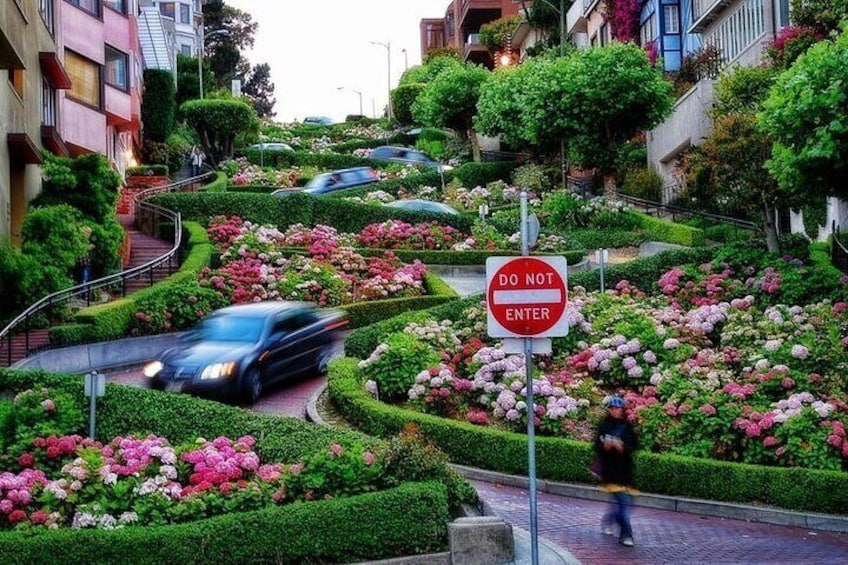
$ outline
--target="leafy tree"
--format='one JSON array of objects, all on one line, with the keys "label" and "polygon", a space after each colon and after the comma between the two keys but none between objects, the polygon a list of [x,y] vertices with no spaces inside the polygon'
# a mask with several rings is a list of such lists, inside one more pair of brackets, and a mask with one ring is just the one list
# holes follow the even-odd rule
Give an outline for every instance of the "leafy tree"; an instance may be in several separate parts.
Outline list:
[{"label": "leafy tree", "polygon": [[791,194],[848,197],[848,84],[845,67],[848,56],[848,30],[833,41],[822,41],[813,46],[788,70],[780,75],[765,100],[760,116],[762,131],[772,137],[775,141],[767,168],[776,179],[781,189]]},{"label": "leafy tree", "polygon": [[64,204],[29,209],[24,218],[22,226],[22,250],[24,254],[37,258],[42,265],[55,268],[62,273],[70,273],[78,262],[89,253],[91,229],[86,223],[84,215],[75,207]]},{"label": "leafy tree", "polygon": [[473,124],[473,119],[477,112],[477,104],[481,86],[487,79],[490,73],[485,68],[470,64],[463,64],[459,66],[451,66],[439,73],[424,89],[412,106],[412,116],[418,122],[429,127],[445,127],[455,130],[459,136],[470,140],[474,161],[480,161],[480,150]]},{"label": "leafy tree", "polygon": [[196,131],[204,148],[208,161],[214,166],[224,160],[232,158],[236,136],[240,133],[249,130],[258,128],[258,120],[251,105],[240,100],[221,98],[188,101],[181,106],[181,112],[188,124],[192,126]]},{"label": "leafy tree", "polygon": [[408,126],[414,123],[412,112],[412,106],[419,95],[423,92],[425,85],[421,83],[408,83],[399,86],[392,91],[392,102],[393,116],[401,125]]},{"label": "leafy tree", "polygon": [[458,62],[462,62],[462,56],[460,51],[455,47],[448,46],[440,48],[431,48],[424,54],[423,63],[426,65],[438,58],[452,58]]},{"label": "leafy tree", "polygon": [[[198,61],[196,57],[191,57],[179,54],[177,57],[177,85],[176,102],[178,108],[186,101],[200,98],[198,74]],[[210,62],[204,58],[202,68],[204,85],[210,85],[215,83],[215,78],[211,71]]]},{"label": "leafy tree", "polygon": [[462,60],[449,55],[441,55],[427,58],[423,65],[411,67],[402,74],[399,80],[399,86],[410,84],[427,84],[431,82],[440,74],[444,71],[451,68],[458,68],[463,66]]},{"label": "leafy tree", "polygon": [[255,35],[258,25],[249,13],[228,5],[222,0],[210,0],[203,6],[204,24],[207,31],[223,29],[228,31],[228,34],[212,34],[205,39],[204,46],[206,57],[209,61],[218,88],[228,87],[230,81],[233,77],[238,75],[238,67],[242,59],[241,53],[253,47]]},{"label": "leafy tree", "polygon": [[161,142],[165,141],[172,131],[174,127],[176,107],[174,79],[173,75],[168,71],[157,69],[145,69],[144,74],[144,92],[142,100],[142,120],[144,124],[144,137],[152,141]]},{"label": "leafy tree", "polygon": [[250,100],[258,117],[262,118],[273,117],[275,114],[273,108],[276,101],[273,96],[275,88],[274,84],[270,81],[270,66],[266,63],[262,63],[252,68],[245,76],[246,79],[242,88],[242,93],[247,96]]},{"label": "leafy tree", "polygon": [[486,47],[492,54],[503,49],[510,43],[512,35],[515,31],[523,19],[520,15],[503,17],[483,25],[480,28],[480,43]]},{"label": "leafy tree", "polygon": [[828,35],[839,31],[842,24],[848,20],[848,3],[844,0],[792,0],[790,13],[794,25],[800,27],[812,27],[818,34]]},{"label": "leafy tree", "polygon": [[561,140],[565,141],[571,161],[585,169],[597,169],[603,175],[607,192],[614,193],[620,151],[623,145],[640,132],[655,126],[667,116],[672,106],[672,87],[650,63],[643,49],[631,44],[614,43],[608,46],[588,50],[572,51],[564,57],[545,56],[531,58],[514,71],[506,69],[493,74],[495,84],[486,84],[481,95],[478,125],[483,132],[493,135],[504,134],[512,144],[520,140],[538,148],[557,148]]}]

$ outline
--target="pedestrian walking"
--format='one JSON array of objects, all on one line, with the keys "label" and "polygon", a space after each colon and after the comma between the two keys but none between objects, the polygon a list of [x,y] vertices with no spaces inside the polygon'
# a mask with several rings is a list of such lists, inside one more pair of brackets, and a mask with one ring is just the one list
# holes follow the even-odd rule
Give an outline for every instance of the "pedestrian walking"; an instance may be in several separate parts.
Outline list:
[{"label": "pedestrian walking", "polygon": [[199,146],[195,145],[191,151],[191,156],[192,176],[199,176],[201,173],[202,165],[205,158],[205,155]]},{"label": "pedestrian walking", "polygon": [[634,545],[630,516],[631,495],[636,491],[632,488],[633,480],[633,454],[638,445],[638,441],[634,428],[625,418],[625,400],[619,396],[614,396],[607,401],[608,413],[599,426],[594,445],[602,488],[612,495],[609,507],[601,522],[604,533],[608,535],[614,535],[613,525],[617,524],[619,528],[619,543],[630,548]]}]

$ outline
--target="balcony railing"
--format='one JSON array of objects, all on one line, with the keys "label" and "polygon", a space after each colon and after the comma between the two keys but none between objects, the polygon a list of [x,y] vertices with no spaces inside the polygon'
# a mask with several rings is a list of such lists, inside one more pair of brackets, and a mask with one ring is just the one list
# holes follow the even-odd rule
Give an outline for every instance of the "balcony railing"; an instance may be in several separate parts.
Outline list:
[{"label": "balcony railing", "polygon": [[693,23],[690,29],[690,33],[700,33],[706,28],[708,24],[717,19],[723,10],[735,2],[735,0],[693,0]]}]

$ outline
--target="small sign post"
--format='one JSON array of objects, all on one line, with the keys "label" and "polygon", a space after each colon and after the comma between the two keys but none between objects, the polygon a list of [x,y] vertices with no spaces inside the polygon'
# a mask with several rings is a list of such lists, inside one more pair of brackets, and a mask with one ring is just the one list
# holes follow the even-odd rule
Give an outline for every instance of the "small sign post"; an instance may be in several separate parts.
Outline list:
[{"label": "small sign post", "polygon": [[530,257],[529,248],[539,235],[538,219],[534,216],[528,217],[528,196],[525,190],[520,193],[522,257],[489,257],[486,262],[487,280],[487,322],[488,336],[506,338],[514,343],[519,338],[523,340],[523,351],[525,358],[525,381],[527,412],[528,459],[530,507],[531,563],[535,565],[539,564],[535,448],[535,410],[533,396],[532,357],[534,350],[534,341],[539,341],[537,352],[550,348],[550,338],[568,335],[566,311],[568,294],[567,287],[567,263],[564,257],[550,256]]},{"label": "small sign post", "polygon": [[96,408],[97,398],[105,395],[105,376],[94,370],[85,375],[84,380],[84,392],[85,396],[89,397],[89,438],[95,440]]}]

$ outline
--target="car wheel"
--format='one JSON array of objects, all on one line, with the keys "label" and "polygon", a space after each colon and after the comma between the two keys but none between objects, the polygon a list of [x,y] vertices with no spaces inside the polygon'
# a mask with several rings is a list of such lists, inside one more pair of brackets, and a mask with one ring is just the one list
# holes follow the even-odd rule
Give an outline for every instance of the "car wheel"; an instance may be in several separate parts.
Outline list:
[{"label": "car wheel", "polygon": [[251,404],[255,403],[258,400],[262,393],[263,387],[262,379],[259,370],[255,367],[249,369],[245,376],[244,385],[244,399]]}]

